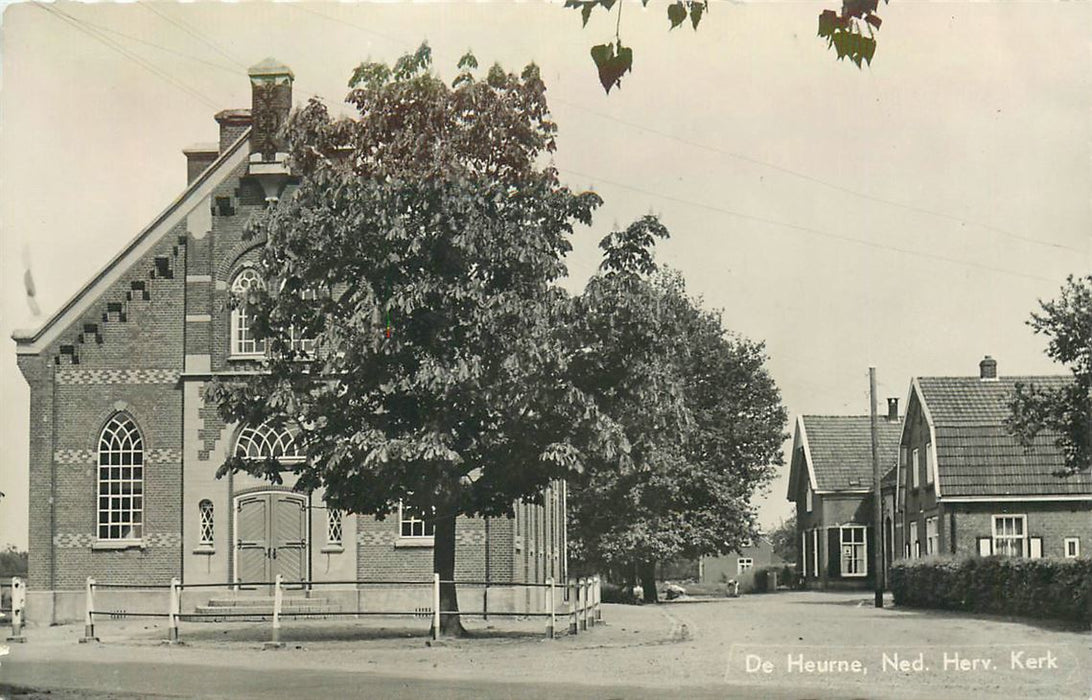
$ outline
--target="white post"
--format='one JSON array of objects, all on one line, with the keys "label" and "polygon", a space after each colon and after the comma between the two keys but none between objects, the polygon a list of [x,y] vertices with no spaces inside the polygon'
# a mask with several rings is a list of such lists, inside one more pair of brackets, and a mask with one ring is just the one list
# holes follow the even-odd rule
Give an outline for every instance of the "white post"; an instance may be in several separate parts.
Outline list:
[{"label": "white post", "polygon": [[275,576],[273,602],[272,627],[272,641],[263,644],[263,648],[281,648],[284,646],[280,638],[280,616],[282,604],[283,588],[283,577],[280,573]]},{"label": "white post", "polygon": [[438,640],[440,636],[440,626],[441,622],[440,607],[440,575],[434,572],[433,587],[433,639]]},{"label": "white post", "polygon": [[95,580],[91,577],[87,577],[86,581],[85,600],[85,636],[79,640],[83,643],[95,641],[99,641],[94,632],[93,614],[94,608],[94,590]]},{"label": "white post", "polygon": [[179,638],[178,629],[179,591],[179,581],[177,577],[172,577],[170,584],[170,589],[168,619],[169,623],[168,632],[168,643],[177,643]]},{"label": "white post", "polygon": [[18,577],[12,577],[11,582],[12,631],[12,635],[6,639],[10,642],[23,643],[27,640],[22,634],[23,621],[23,617],[25,606],[25,589],[24,582]]},{"label": "white post", "polygon": [[578,633],[578,628],[576,606],[576,601],[577,589],[575,581],[570,578],[567,584],[568,601],[569,633],[574,635]]},{"label": "white post", "polygon": [[596,622],[595,613],[596,602],[595,599],[595,581],[593,576],[587,579],[588,590],[587,603],[588,611],[586,615],[587,621],[587,626],[590,628],[594,627]]},{"label": "white post", "polygon": [[579,581],[580,593],[579,597],[580,607],[580,615],[579,624],[582,631],[588,629],[588,580],[582,577]]},{"label": "white post", "polygon": [[555,635],[555,614],[556,610],[554,581],[553,577],[547,578],[546,599],[546,604],[549,614],[546,632],[548,638],[553,639]]},{"label": "white post", "polygon": [[595,619],[598,623],[602,620],[601,605],[601,578],[597,575],[594,580],[595,582],[595,591],[594,595],[595,607]]}]

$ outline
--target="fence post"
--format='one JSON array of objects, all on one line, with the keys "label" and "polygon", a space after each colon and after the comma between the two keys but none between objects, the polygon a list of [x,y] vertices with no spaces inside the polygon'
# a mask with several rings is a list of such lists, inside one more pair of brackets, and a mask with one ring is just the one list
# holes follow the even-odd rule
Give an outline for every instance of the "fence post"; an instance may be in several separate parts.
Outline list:
[{"label": "fence post", "polygon": [[547,582],[548,588],[546,588],[546,603],[549,614],[546,632],[547,637],[551,639],[555,638],[555,620],[556,606],[554,581],[553,577],[548,577]]},{"label": "fence post", "polygon": [[595,619],[597,623],[602,621],[601,604],[601,580],[598,575],[594,577],[594,607]]},{"label": "fence post", "polygon": [[594,577],[589,577],[587,580],[588,592],[586,600],[587,612],[585,616],[587,620],[587,624],[588,628],[592,628],[596,625],[595,610],[596,603],[595,596],[595,584]]},{"label": "fence post", "polygon": [[168,619],[169,623],[168,628],[168,643],[177,643],[179,639],[178,626],[178,612],[180,604],[179,595],[179,581],[177,577],[172,577],[170,583],[170,587]]},{"label": "fence post", "polygon": [[567,583],[569,627],[569,633],[574,635],[578,633],[577,615],[576,608],[576,585],[574,579],[569,579]]},{"label": "fence post", "polygon": [[22,634],[23,621],[23,617],[25,606],[25,587],[23,581],[18,577],[12,577],[11,582],[12,635],[6,639],[10,642],[21,643],[27,642],[25,638]]},{"label": "fence post", "polygon": [[580,590],[579,603],[580,601],[580,630],[588,630],[588,578],[581,578],[579,582]]},{"label": "fence post", "polygon": [[272,622],[272,641],[263,644],[263,648],[282,648],[284,645],[280,638],[280,616],[282,604],[283,587],[283,577],[280,573],[275,576],[274,588]]},{"label": "fence post", "polygon": [[441,622],[440,609],[440,575],[434,572],[433,587],[433,625],[432,636],[434,640],[438,640],[440,636],[440,626]]},{"label": "fence post", "polygon": [[84,637],[80,639],[80,643],[95,642],[99,641],[94,632],[93,612],[94,610],[94,592],[95,580],[91,577],[87,577],[86,581],[85,602],[85,632]]}]

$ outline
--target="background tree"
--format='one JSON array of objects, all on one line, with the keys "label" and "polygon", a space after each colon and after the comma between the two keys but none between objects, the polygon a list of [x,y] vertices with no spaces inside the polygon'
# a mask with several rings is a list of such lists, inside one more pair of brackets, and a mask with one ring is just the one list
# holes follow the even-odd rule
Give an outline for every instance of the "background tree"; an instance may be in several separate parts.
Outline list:
[{"label": "background tree", "polygon": [[605,253],[601,274],[593,278],[575,305],[574,325],[585,340],[586,351],[572,362],[577,383],[623,428],[629,448],[627,461],[596,465],[570,486],[570,519],[575,557],[627,572],[641,581],[647,600],[656,600],[655,564],[668,559],[731,551],[755,532],[755,515],[750,503],[754,490],[772,478],[772,464],[779,464],[786,416],[775,385],[764,368],[763,345],[725,335],[718,315],[701,309],[686,293],[682,279],[677,273],[657,273],[651,250],[656,238],[666,237],[668,231],[653,217],[647,217],[605,238],[600,244]]},{"label": "background tree", "polygon": [[771,542],[774,554],[791,565],[799,561],[799,536],[795,514],[786,520],[782,520],[768,535]]},{"label": "background tree", "polygon": [[[848,57],[859,69],[863,62],[870,64],[876,49],[875,33],[883,22],[876,13],[879,0],[843,0],[841,11],[825,10],[820,14],[818,35],[827,40],[828,48],[834,48],[838,61]],[[633,49],[623,44],[621,37],[622,11],[625,3],[620,0],[566,0],[564,7],[580,11],[584,28],[594,12],[607,13],[616,8],[615,24],[613,40],[593,46],[590,53],[597,69],[600,81],[607,93],[614,87],[620,86],[623,75],[633,69]],[[666,13],[670,31],[688,22],[695,31],[710,9],[709,0],[675,0],[666,5]],[[648,6],[650,0],[640,0],[642,7]]]},{"label": "background tree", "polygon": [[1046,353],[1053,361],[1069,366],[1074,382],[1061,386],[1044,386],[1033,383],[1018,383],[1010,405],[1011,415],[1005,423],[1025,448],[1030,448],[1036,437],[1044,430],[1056,433],[1055,445],[1063,452],[1066,467],[1056,475],[1064,477],[1088,470],[1092,464],[1092,275],[1079,278],[1070,275],[1057,300],[1040,303],[1042,312],[1033,312],[1028,323],[1035,331],[1050,337]]},{"label": "background tree", "polygon": [[[298,187],[253,221],[248,235],[264,243],[259,266],[271,289],[244,299],[257,336],[266,338],[270,352],[261,372],[230,383],[212,382],[206,393],[227,420],[291,425],[308,460],[292,467],[300,491],[324,488],[328,507],[382,518],[402,504],[435,523],[433,567],[441,578],[442,633],[463,634],[454,584],[457,515],[511,516],[515,499],[537,501],[548,482],[578,473],[593,450],[599,462],[610,462],[619,437],[591,400],[566,378],[571,351],[558,332],[568,297],[555,283],[567,271],[563,261],[575,221],[587,224],[600,198],[561,186],[555,169],[538,166],[539,155],[554,151],[556,125],[551,121],[538,69],[531,64],[518,76],[493,66],[484,80],[475,79],[476,60],[467,54],[451,87],[432,74],[430,49],[424,45],[392,66],[367,62],[354,71],[347,100],[358,111],[354,118],[333,119],[320,101],[313,100],[289,119],[287,137],[292,173],[299,176]],[[219,471],[244,470],[279,483],[282,465],[231,459]]]}]

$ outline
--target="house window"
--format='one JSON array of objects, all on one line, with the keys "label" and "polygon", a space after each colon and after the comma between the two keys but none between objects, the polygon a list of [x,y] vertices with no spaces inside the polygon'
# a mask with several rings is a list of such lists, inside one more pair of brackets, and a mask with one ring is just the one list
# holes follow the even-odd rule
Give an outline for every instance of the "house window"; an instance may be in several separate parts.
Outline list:
[{"label": "house window", "polygon": [[1076,537],[1068,537],[1064,539],[1064,554],[1065,558],[1076,558],[1080,556],[1080,540]]},{"label": "house window", "polygon": [[341,547],[343,544],[343,515],[341,510],[335,509],[327,509],[327,545],[333,547]]},{"label": "house window", "polygon": [[909,556],[913,558],[919,558],[921,554],[918,529],[915,521],[909,521]]},{"label": "house window", "polygon": [[263,290],[265,285],[258,273],[252,268],[245,268],[236,275],[231,290],[232,294],[237,297],[237,306],[231,311],[231,356],[247,356],[264,355],[266,347],[264,339],[260,340],[254,337],[251,328],[251,319],[248,315],[247,307],[249,292]]},{"label": "house window", "polygon": [[919,450],[915,447],[911,453],[911,461],[912,483],[913,488],[918,488],[920,484],[920,465]]},{"label": "house window", "polygon": [[1002,556],[1021,557],[1026,555],[1026,539],[1025,516],[1021,515],[993,515],[993,553]]},{"label": "house window", "polygon": [[143,485],[144,449],[141,434],[132,419],[126,413],[118,413],[113,416],[102,430],[98,447],[98,522],[97,534],[99,540],[139,540],[142,536],[143,512]]},{"label": "house window", "polygon": [[935,464],[933,458],[933,451],[931,443],[927,443],[925,449],[926,462],[925,467],[925,483],[929,485],[933,484],[934,478]]},{"label": "house window", "polygon": [[805,497],[805,504],[806,512],[812,512],[813,506],[813,493],[810,484],[807,487]]},{"label": "house window", "polygon": [[737,558],[737,574],[741,575],[745,572],[753,568],[753,558]]},{"label": "house window", "polygon": [[841,575],[848,577],[867,576],[866,530],[865,526],[842,526],[840,530],[841,556]]},{"label": "house window", "polygon": [[812,561],[813,577],[819,577],[819,543],[818,530],[813,528],[812,533]]},{"label": "house window", "polygon": [[426,519],[420,510],[410,508],[400,504],[399,508],[400,522],[400,533],[401,537],[409,538],[416,537],[434,537],[434,518],[430,517]]},{"label": "house window", "polygon": [[933,555],[937,553],[938,541],[938,521],[937,517],[930,517],[925,519],[926,539],[926,555]]},{"label": "house window", "polygon": [[[294,326],[289,327],[289,335],[290,345],[293,351],[305,358],[314,356],[316,344],[314,339],[310,337],[306,337],[302,329],[298,329]],[[305,289],[300,292],[298,296],[303,301],[314,301],[318,299],[318,293],[313,289]]]},{"label": "house window", "polygon": [[207,499],[202,499],[199,504],[199,546],[206,547],[212,547],[214,536],[214,507],[212,502]]}]

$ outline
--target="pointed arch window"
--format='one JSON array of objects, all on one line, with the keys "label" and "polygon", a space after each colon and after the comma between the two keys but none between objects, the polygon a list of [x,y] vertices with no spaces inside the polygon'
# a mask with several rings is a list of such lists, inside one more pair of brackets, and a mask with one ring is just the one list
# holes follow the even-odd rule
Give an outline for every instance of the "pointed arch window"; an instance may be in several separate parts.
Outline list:
[{"label": "pointed arch window", "polygon": [[238,303],[231,313],[231,345],[230,354],[234,357],[243,357],[264,356],[266,349],[265,339],[255,339],[251,328],[252,318],[248,315],[247,298],[251,291],[265,290],[265,284],[258,272],[252,268],[244,268],[235,276],[231,289],[232,294],[238,298]]},{"label": "pointed arch window", "polygon": [[141,433],[132,419],[127,413],[117,413],[107,422],[100,435],[98,447],[98,502],[97,535],[99,540],[138,540],[142,538],[143,515],[144,447]]},{"label": "pointed arch window", "polygon": [[287,427],[275,428],[268,423],[263,423],[256,426],[246,426],[241,430],[236,444],[235,455],[247,459],[259,460],[274,459],[284,462],[300,461],[304,456],[298,452],[293,431]]},{"label": "pointed arch window", "polygon": [[202,499],[199,504],[199,546],[204,547],[212,547],[214,544],[214,507],[212,501],[208,499]]}]

